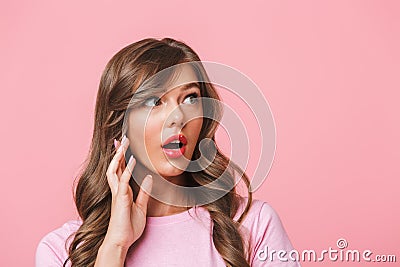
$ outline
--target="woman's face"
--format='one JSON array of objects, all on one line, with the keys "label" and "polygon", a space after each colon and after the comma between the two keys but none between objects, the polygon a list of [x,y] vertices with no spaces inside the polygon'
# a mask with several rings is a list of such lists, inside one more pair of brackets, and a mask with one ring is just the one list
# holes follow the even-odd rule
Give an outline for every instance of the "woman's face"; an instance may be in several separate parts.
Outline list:
[{"label": "woman's face", "polygon": [[127,137],[130,139],[130,149],[137,161],[137,168],[140,164],[152,172],[160,175],[164,177],[170,177],[177,176],[183,173],[191,159],[198,140],[203,121],[203,112],[199,87],[193,81],[197,80],[196,75],[190,67],[184,67],[167,91],[151,96],[138,106],[130,111]]}]

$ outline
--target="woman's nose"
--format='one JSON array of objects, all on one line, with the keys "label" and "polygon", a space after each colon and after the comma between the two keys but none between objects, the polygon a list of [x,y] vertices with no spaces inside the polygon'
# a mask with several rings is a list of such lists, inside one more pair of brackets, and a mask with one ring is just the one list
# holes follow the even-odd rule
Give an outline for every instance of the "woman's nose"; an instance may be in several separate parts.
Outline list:
[{"label": "woman's nose", "polygon": [[180,104],[173,104],[175,105],[170,105],[170,107],[171,108],[167,109],[167,116],[165,124],[168,127],[183,127],[184,123],[184,113]]}]

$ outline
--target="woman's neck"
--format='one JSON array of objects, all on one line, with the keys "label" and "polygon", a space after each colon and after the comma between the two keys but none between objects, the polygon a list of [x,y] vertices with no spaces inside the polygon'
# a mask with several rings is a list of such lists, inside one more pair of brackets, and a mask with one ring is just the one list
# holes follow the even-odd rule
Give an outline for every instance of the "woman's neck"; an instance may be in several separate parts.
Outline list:
[{"label": "woman's neck", "polygon": [[[172,185],[186,186],[187,181],[189,173],[183,172],[181,175],[172,177],[163,177],[155,173],[150,172],[149,170],[139,163],[137,163],[134,169],[133,175],[138,178],[137,180],[141,181],[147,174],[151,174],[153,178],[153,185],[151,193],[148,204],[147,212],[147,216],[151,217],[155,217],[166,216],[174,214],[184,212],[192,207],[185,207],[172,205],[167,203],[185,203],[184,196],[178,187]],[[132,184],[134,184],[134,188],[135,192],[140,191],[136,181]],[[162,199],[163,201],[158,200]]]}]

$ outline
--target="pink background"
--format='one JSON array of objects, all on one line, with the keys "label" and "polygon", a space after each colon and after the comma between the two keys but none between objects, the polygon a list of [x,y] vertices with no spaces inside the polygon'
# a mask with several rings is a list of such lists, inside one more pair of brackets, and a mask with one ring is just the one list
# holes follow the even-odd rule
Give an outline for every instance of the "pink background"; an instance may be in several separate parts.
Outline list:
[{"label": "pink background", "polygon": [[[49,1],[3,1],[0,5],[1,53],[1,139],[4,145],[1,160],[2,185],[0,190],[1,218],[0,266],[33,266],[35,249],[42,236],[77,216],[72,198],[72,183],[89,148],[93,124],[94,103],[101,72],[112,55],[127,44],[146,37],[171,37],[185,41],[195,49],[203,60],[216,61],[235,67],[250,77],[263,91],[270,104],[276,122],[277,148],[273,166],[268,177],[254,197],[267,201],[277,210],[294,245],[298,250],[311,249],[318,251],[336,246],[336,239],[347,238],[349,249],[369,249],[376,254],[396,254],[399,263],[400,219],[399,191],[400,183],[400,90],[400,3],[396,1],[253,1],[240,5],[227,1],[167,1],[156,4],[150,0],[137,3],[129,1]],[[393,266],[397,264],[331,262],[326,260],[322,263],[303,263],[302,266]]]}]

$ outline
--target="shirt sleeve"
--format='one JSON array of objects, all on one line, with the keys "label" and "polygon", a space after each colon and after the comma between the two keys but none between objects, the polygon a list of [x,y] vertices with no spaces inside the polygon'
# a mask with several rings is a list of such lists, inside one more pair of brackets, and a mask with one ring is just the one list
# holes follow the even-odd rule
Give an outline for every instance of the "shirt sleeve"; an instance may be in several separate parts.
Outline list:
[{"label": "shirt sleeve", "polygon": [[54,246],[53,242],[51,240],[51,236],[47,235],[39,242],[39,243],[36,250],[35,265],[37,267],[62,267],[63,263],[61,259],[60,254],[59,248],[55,247]]},{"label": "shirt sleeve", "polygon": [[294,249],[278,215],[274,209],[267,203],[263,201],[258,217],[255,222],[253,231],[255,231],[253,240],[254,244],[251,259],[251,266],[254,267],[268,266],[285,267],[298,267],[301,265],[290,256],[290,252]]},{"label": "shirt sleeve", "polygon": [[[57,229],[47,234],[42,238],[38,244],[36,249],[35,260],[35,267],[62,267],[64,263],[68,257],[68,249],[69,245],[72,240],[71,234],[73,234],[78,228],[81,222],[77,221],[67,221],[64,225]],[[69,260],[65,266],[70,266]]]}]

